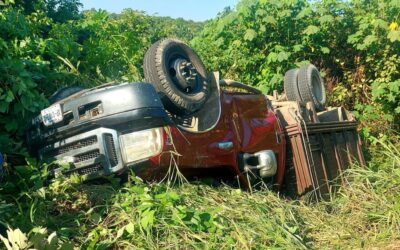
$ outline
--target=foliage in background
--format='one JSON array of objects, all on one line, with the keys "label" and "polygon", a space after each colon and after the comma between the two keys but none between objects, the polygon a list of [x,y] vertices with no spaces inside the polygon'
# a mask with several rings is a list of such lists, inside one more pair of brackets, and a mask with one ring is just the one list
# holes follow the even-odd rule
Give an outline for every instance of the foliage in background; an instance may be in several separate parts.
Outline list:
[{"label": "foliage in background", "polygon": [[81,5],[78,0],[36,0],[32,1],[20,0],[0,1],[0,152],[12,152],[16,149],[22,151],[21,143],[25,129],[31,117],[36,114],[47,105],[47,98],[59,88],[76,85],[88,87],[111,81],[137,81],[142,80],[142,58],[147,48],[158,39],[168,36],[174,36],[187,41],[191,40],[202,27],[202,23],[164,17],[152,17],[140,12],[128,9],[119,14],[111,14],[105,11],[92,10],[81,13],[79,9]]},{"label": "foliage in background", "polygon": [[216,18],[209,21],[203,30],[203,23],[165,17],[154,17],[127,8],[120,14],[113,14],[99,10],[79,11],[80,4],[78,0],[17,0],[13,1],[2,1],[0,17],[0,125],[3,129],[0,135],[0,150],[20,148],[20,138],[30,117],[46,105],[46,98],[59,88],[70,85],[91,86],[110,81],[142,81],[142,58],[150,44],[164,37],[173,36],[192,43],[204,60],[210,71],[219,69],[224,77],[237,79],[256,86],[267,92],[277,89],[282,90],[283,75],[289,69],[307,62],[315,63],[323,72],[329,94],[329,103],[335,105],[342,105],[355,110],[363,125],[363,132],[366,137],[379,133],[381,128],[398,130],[400,122],[400,74],[400,56],[399,0],[372,1],[360,0],[347,1],[335,0],[324,1],[288,0],[279,1],[251,0],[242,0],[235,10],[227,8]]},{"label": "foliage in background", "polygon": [[297,67],[309,61],[321,69],[329,92],[328,97],[331,105],[344,105],[351,110],[356,109],[365,129],[366,135],[375,127],[374,134],[379,131],[375,128],[399,129],[400,117],[400,90],[399,86],[400,72],[400,0],[371,1],[363,0],[343,1],[339,0],[319,1],[295,0],[241,0],[235,10],[227,9],[216,18],[210,21],[199,36],[191,42],[201,55],[210,69],[222,71],[223,76],[241,80],[246,83],[256,86],[269,93],[275,89],[282,90],[282,82],[285,72],[291,68]]},{"label": "foliage in background", "polygon": [[84,54],[78,71],[86,76],[101,82],[117,80],[122,81],[138,81],[142,80],[142,68],[143,58],[147,48],[153,43],[162,38],[172,36],[188,41],[193,38],[194,34],[202,27],[201,23],[195,23],[191,21],[186,21],[182,19],[173,19],[166,17],[152,17],[130,9],[126,9],[120,14],[111,14],[104,11],[86,11],[82,20],[78,23],[78,27],[87,37],[82,43],[83,52]]}]

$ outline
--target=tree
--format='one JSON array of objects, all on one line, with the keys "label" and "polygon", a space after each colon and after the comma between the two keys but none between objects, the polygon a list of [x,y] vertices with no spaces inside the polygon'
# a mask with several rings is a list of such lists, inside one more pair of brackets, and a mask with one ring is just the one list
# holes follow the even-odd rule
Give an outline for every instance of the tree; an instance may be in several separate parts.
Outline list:
[{"label": "tree", "polygon": [[69,20],[76,20],[82,18],[82,16],[80,12],[80,8],[83,6],[80,2],[80,0],[46,0],[47,12],[48,16],[54,20],[56,22],[61,22],[61,23],[65,22]]}]

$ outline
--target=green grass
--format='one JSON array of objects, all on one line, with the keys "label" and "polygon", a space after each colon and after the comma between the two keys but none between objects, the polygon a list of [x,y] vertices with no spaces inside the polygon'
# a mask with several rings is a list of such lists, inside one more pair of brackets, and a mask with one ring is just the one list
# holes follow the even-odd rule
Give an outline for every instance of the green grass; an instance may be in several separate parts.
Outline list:
[{"label": "green grass", "polygon": [[[400,155],[397,145],[388,143],[372,146],[371,153],[372,157],[365,169],[355,167],[346,173],[348,182],[328,201],[309,203],[304,200],[289,200],[274,192],[264,190],[251,193],[228,186],[212,187],[199,183],[188,183],[171,187],[165,184],[147,184],[134,177],[135,185],[131,182],[122,186],[112,180],[104,184],[84,184],[72,179],[58,181],[47,187],[42,187],[33,166],[18,171],[18,175],[10,176],[8,182],[0,188],[0,221],[8,224],[14,231],[12,235],[26,235],[28,244],[33,244],[38,248],[55,249],[61,246],[69,250],[72,246],[89,249],[130,248],[155,249],[309,249],[328,249],[385,248],[392,249],[400,243]],[[19,228],[23,233],[17,233]]]}]

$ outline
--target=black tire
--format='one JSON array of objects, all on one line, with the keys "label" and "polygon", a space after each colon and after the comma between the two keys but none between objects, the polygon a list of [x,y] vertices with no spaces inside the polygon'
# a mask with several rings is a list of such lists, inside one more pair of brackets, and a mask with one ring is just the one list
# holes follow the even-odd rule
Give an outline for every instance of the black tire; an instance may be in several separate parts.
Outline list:
[{"label": "black tire", "polygon": [[84,90],[84,88],[77,86],[71,86],[69,87],[65,87],[58,90],[51,96],[50,96],[48,100],[50,104],[53,104],[65,98],[83,90]]},{"label": "black tire", "polygon": [[[143,65],[145,80],[155,86],[166,109],[175,114],[190,114],[200,109],[209,96],[211,81],[207,77],[207,72],[203,63],[194,50],[184,43],[175,39],[165,39],[159,41],[152,45],[146,53],[144,59],[144,65]],[[190,80],[183,79],[182,70],[191,77]],[[184,66],[178,63],[180,62],[186,63],[192,66]],[[181,65],[178,69],[174,66]],[[191,67],[188,72],[186,67]]]},{"label": "black tire", "polygon": [[291,101],[299,101],[301,102],[302,100],[300,96],[297,84],[297,80],[298,74],[299,69],[295,68],[290,70],[285,73],[284,82],[284,89],[288,100]]},{"label": "black tire", "polygon": [[318,70],[313,64],[303,65],[299,70],[297,80],[298,89],[301,97],[302,101],[307,102],[313,102],[317,110],[323,110],[326,99],[326,92],[323,83],[322,79]]}]

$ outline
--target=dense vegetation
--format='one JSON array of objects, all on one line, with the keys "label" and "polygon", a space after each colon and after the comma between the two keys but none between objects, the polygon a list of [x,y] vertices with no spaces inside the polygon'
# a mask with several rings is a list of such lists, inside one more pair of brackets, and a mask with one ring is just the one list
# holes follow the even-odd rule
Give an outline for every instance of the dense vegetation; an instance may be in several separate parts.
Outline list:
[{"label": "dense vegetation", "polygon": [[218,17],[208,22],[202,33],[193,40],[193,44],[211,69],[222,71],[222,75],[250,83],[267,92],[282,88],[283,75],[289,69],[310,62],[318,66],[322,70],[329,93],[330,104],[343,105],[352,110],[356,109],[363,123],[367,136],[373,126],[399,129],[400,106],[400,31],[398,25],[400,18],[400,2],[396,0],[380,1],[367,1],[361,0],[347,1],[333,0],[325,1],[259,0],[242,0],[234,11],[228,9]]},{"label": "dense vegetation", "polygon": [[0,136],[0,152],[11,151],[16,148],[22,151],[20,141],[29,118],[48,104],[46,98],[63,86],[79,85],[84,87],[92,86],[111,81],[136,81],[142,79],[141,67],[144,54],[147,48],[154,42],[163,37],[174,36],[189,42],[202,29],[202,23],[161,17],[151,17],[143,13],[128,9],[117,15],[98,10],[86,11],[82,13],[78,12],[79,1],[73,0],[60,0],[10,1],[0,1],[0,122],[1,129]]},{"label": "dense vegetation", "polygon": [[204,23],[154,16],[128,9],[119,14],[113,14],[100,10],[80,11],[80,0],[0,0],[0,152],[24,152],[23,135],[27,121],[47,104],[47,98],[60,87],[74,85],[87,87],[110,81],[137,81],[143,79],[141,66],[144,53],[150,44],[163,37],[172,36],[190,42],[197,50],[210,70],[219,70],[224,77],[238,79],[268,92],[274,89],[282,90],[282,79],[286,70],[307,62],[315,63],[322,71],[329,94],[329,103],[354,109],[362,124],[360,128],[367,146],[368,166],[364,169],[355,168],[347,173],[349,184],[328,201],[310,205],[303,201],[289,201],[270,191],[262,191],[252,194],[230,187],[212,187],[199,183],[176,185],[136,183],[123,186],[111,179],[108,183],[96,185],[83,184],[78,180],[61,180],[47,187],[43,185],[37,163],[31,160],[29,166],[19,167],[0,188],[0,223],[6,223],[15,230],[8,238],[17,237],[27,244],[31,243],[41,249],[53,249],[60,246],[70,249],[72,245],[90,249],[103,249],[111,247],[166,248],[286,248],[351,248],[395,246],[400,244],[400,182],[400,159],[398,135],[400,120],[400,1],[338,0],[311,1],[301,0],[241,0],[236,9],[226,9],[215,18]]},{"label": "dense vegetation", "polygon": [[[260,191],[253,194],[227,186],[212,187],[201,183],[184,184],[179,186],[170,186],[166,184],[144,184],[137,180],[135,184],[127,184],[121,187],[118,183],[111,180],[109,184],[90,185],[80,183],[76,180],[60,180],[46,188],[41,187],[37,170],[33,166],[21,169],[18,176],[13,176],[13,181],[4,186],[2,192],[12,194],[7,196],[1,195],[6,200],[0,204],[0,221],[7,217],[7,222],[14,227],[28,233],[29,242],[39,249],[55,249],[55,246],[62,246],[69,250],[71,245],[80,246],[84,249],[134,248],[149,249],[263,249],[268,248],[291,249],[355,249],[372,247],[393,249],[400,244],[400,171],[400,153],[393,144],[374,157],[366,169],[355,168],[347,174],[350,183],[329,201],[309,204],[303,201],[293,201],[287,200],[270,191]],[[22,232],[14,231],[14,237],[20,236]],[[28,239],[21,241],[28,245]]]}]

